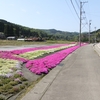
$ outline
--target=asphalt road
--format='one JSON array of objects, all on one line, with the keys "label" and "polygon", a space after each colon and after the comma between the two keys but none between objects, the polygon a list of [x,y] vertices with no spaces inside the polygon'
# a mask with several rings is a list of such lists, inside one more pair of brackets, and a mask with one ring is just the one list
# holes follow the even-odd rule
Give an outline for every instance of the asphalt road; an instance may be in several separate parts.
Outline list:
[{"label": "asphalt road", "polygon": [[45,93],[41,99],[42,100],[100,100],[100,58],[96,52],[94,50],[92,45],[87,45],[82,47],[76,51],[74,53],[65,63],[63,68],[58,75],[55,80],[48,89]]},{"label": "asphalt road", "polygon": [[[97,53],[93,48],[93,44],[89,44],[91,45],[87,45],[80,48],[74,52],[69,56],[59,65],[55,68],[47,75],[29,92],[20,100],[100,100],[100,55],[100,48],[96,47],[97,52],[98,50],[99,56]],[[28,46],[20,47],[22,48],[16,47],[11,47],[7,46],[9,47],[4,47],[0,48],[2,50],[12,50],[17,48],[18,49],[26,48]],[[32,46],[31,46],[29,47],[34,47]]]},{"label": "asphalt road", "polygon": [[54,69],[39,82],[33,89],[24,96],[21,100],[100,100],[100,57],[97,53],[93,48],[93,44],[89,44],[89,45],[84,46],[80,48],[74,52],[69,56],[59,65]]},{"label": "asphalt road", "polygon": [[[21,100],[100,100],[100,57],[94,49],[92,44],[81,47],[77,50],[68,57],[58,66],[54,69],[37,84],[35,88],[32,89],[29,93],[24,96]],[[58,70],[59,68],[59,72]],[[52,82],[51,80],[52,78]],[[50,85],[47,85],[48,84]]]}]

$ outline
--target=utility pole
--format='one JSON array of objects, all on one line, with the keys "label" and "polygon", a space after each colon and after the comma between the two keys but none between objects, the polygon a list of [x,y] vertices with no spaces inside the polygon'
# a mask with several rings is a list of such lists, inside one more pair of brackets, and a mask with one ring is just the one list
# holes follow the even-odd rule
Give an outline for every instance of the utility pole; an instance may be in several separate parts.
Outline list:
[{"label": "utility pole", "polygon": [[82,23],[82,12],[83,14],[82,9],[84,3],[88,3],[86,2],[81,2],[80,0],[80,24],[79,37],[79,44],[81,47],[81,35]]},{"label": "utility pole", "polygon": [[96,26],[95,28],[95,44],[96,42]]},{"label": "utility pole", "polygon": [[91,20],[89,20],[89,44],[90,42],[90,37],[91,25]]},{"label": "utility pole", "polygon": [[79,36],[79,46],[81,46],[81,30],[82,18],[82,2],[80,2],[80,29],[79,33],[80,31]]}]

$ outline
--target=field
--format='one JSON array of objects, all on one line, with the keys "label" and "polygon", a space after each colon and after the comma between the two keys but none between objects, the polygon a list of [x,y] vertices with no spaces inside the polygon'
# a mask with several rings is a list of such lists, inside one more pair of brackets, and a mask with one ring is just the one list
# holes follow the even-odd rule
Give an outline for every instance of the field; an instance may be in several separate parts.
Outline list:
[{"label": "field", "polygon": [[50,40],[42,42],[26,42],[22,41],[10,40],[0,40],[0,46],[5,46],[10,45],[15,46],[28,45],[41,44],[39,45],[43,44],[41,45],[48,44],[57,44],[70,43],[69,41],[52,41]]},{"label": "field", "polygon": [[[34,86],[42,77],[49,73],[49,71],[58,65],[64,59],[71,53],[75,50],[79,48],[79,47],[77,44],[77,43],[65,41],[55,41],[37,42],[32,42],[16,41],[0,40],[0,46],[19,46],[19,47],[23,45],[39,45],[39,47],[35,48],[34,47],[21,49],[17,50],[4,51],[0,51],[0,100],[14,100],[15,98],[17,99],[21,94],[25,93],[25,90],[27,93],[27,89],[29,92],[30,87]],[[51,45],[52,44],[54,45]]]}]

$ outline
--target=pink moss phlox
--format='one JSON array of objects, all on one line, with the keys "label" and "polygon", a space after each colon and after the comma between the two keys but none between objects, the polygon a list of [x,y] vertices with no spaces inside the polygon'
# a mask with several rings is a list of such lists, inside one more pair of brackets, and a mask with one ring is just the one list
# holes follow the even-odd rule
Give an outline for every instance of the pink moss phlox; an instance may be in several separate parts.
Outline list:
[{"label": "pink moss phlox", "polygon": [[63,46],[66,46],[70,44],[56,44],[58,45],[48,46],[41,47],[33,48],[23,49],[19,50],[5,51],[0,51],[0,58],[7,59],[11,59],[20,61],[25,63],[25,62],[29,61],[26,59],[21,57],[15,56],[26,52],[28,52],[38,50],[42,50],[40,49],[44,50],[42,49],[46,50],[45,49],[55,48]]},{"label": "pink moss phlox", "polygon": [[15,56],[9,51],[3,51],[1,52],[0,53],[0,58],[7,59],[17,60],[23,62],[27,62],[29,60]]},{"label": "pink moss phlox", "polygon": [[[35,48],[31,48],[19,50],[7,51],[0,51],[0,58],[9,59],[17,60],[23,62],[27,63],[26,64],[26,68],[27,68],[32,72],[36,74],[48,73],[49,71],[49,69],[51,69],[55,67],[64,59],[71,53],[76,50],[76,49],[80,47],[79,45],[68,48],[64,50],[62,50],[58,52],[47,56],[43,58],[32,60],[28,60],[24,58],[19,58],[21,57],[16,56],[16,54],[19,54],[32,51],[36,50],[45,49],[56,48],[62,46],[69,45],[67,44],[63,44],[59,45],[47,46]],[[81,44],[81,46],[85,45],[86,44]]]},{"label": "pink moss phlox", "polygon": [[58,45],[46,46],[40,47],[30,48],[18,50],[12,50],[11,53],[18,55],[24,53],[37,50],[42,50],[55,48],[63,46],[66,46],[70,44],[56,44]]},{"label": "pink moss phlox", "polygon": [[70,48],[69,48],[58,52],[47,56],[46,57],[34,60],[31,60],[26,63],[26,66],[30,71],[35,73],[36,74],[48,73],[49,71],[49,69],[51,69],[55,67],[67,56],[78,48],[79,48],[79,46],[75,46]]}]

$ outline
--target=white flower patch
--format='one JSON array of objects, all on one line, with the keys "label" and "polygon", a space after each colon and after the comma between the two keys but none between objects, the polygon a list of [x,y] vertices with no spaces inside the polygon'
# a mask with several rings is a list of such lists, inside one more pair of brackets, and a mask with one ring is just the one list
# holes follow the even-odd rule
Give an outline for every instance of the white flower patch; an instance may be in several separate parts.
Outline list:
[{"label": "white flower patch", "polygon": [[12,73],[16,70],[15,69],[17,70],[16,64],[18,64],[18,61],[16,60],[4,59],[0,58],[0,76],[5,75],[11,73]]},{"label": "white flower patch", "polygon": [[30,51],[19,55],[19,56],[24,58],[27,59],[31,60],[44,55],[45,54],[47,54],[55,52],[59,50],[65,49],[76,45],[77,44],[72,44],[68,45],[65,45],[60,47],[47,49],[43,49],[34,51]]}]

